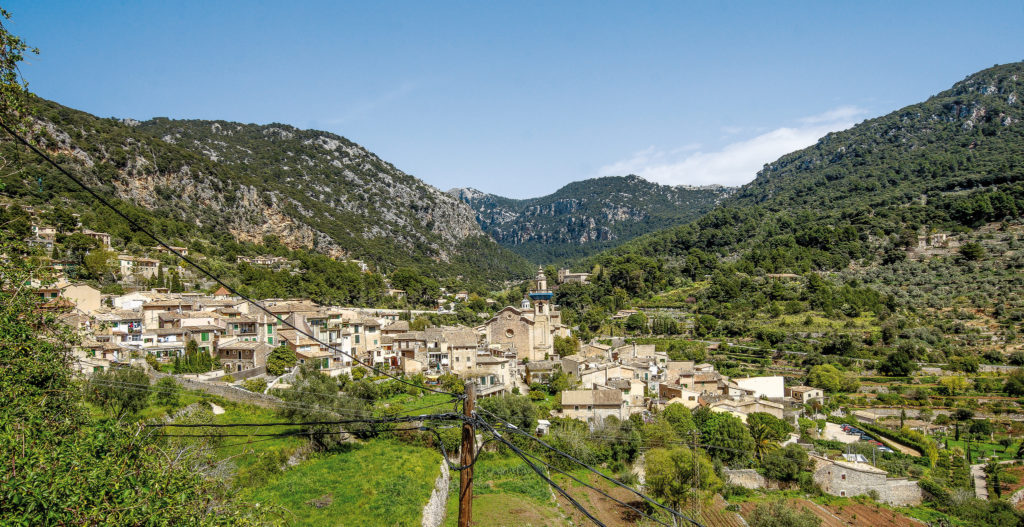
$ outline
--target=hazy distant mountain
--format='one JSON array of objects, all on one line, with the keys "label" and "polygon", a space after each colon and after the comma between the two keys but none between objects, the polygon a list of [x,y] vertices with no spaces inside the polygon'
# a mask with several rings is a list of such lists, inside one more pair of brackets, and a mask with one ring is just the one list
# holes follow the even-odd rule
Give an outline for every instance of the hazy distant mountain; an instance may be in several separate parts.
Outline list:
[{"label": "hazy distant mountain", "polygon": [[471,188],[452,189],[448,192],[471,206],[476,212],[477,223],[500,244],[535,262],[542,263],[558,262],[589,255],[614,246],[649,232],[693,220],[710,210],[721,200],[732,193],[735,189],[719,186],[697,187],[660,185],[630,174],[624,177],[605,177],[570,183],[552,194],[536,198],[517,200],[484,193]]}]

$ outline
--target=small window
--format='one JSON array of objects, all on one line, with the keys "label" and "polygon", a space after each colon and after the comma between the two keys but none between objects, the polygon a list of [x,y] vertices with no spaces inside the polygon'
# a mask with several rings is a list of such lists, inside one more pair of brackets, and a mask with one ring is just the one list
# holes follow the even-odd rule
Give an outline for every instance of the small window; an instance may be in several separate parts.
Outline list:
[{"label": "small window", "polygon": [[509,338],[510,338],[514,337],[514,333],[515,334],[513,329],[510,328],[505,330],[505,336]]},{"label": "small window", "polygon": [[846,480],[846,475],[845,473],[841,475],[841,480]]},{"label": "small window", "polygon": [[578,405],[574,405],[574,410],[578,411],[579,410],[579,406]]},{"label": "small window", "polygon": [[844,491],[840,491],[840,495],[841,497],[845,497],[846,496],[846,492]]}]

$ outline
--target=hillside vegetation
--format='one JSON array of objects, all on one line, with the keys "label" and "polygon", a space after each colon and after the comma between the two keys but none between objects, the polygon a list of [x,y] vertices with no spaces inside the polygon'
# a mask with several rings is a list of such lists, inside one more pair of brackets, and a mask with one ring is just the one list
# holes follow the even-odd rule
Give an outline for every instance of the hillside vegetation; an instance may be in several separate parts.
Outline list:
[{"label": "hillside vegetation", "polygon": [[499,243],[536,263],[560,263],[572,259],[588,256],[623,243],[638,236],[660,229],[681,224],[699,217],[710,210],[720,201],[731,194],[734,189],[720,186],[697,187],[660,185],[630,174],[624,177],[605,177],[570,183],[552,194],[536,198],[517,200],[484,193],[471,188],[453,189],[448,192],[471,206],[481,227]]},{"label": "hillside vegetation", "polygon": [[[400,267],[414,267],[437,278],[462,275],[478,281],[500,281],[529,275],[528,262],[498,246],[481,231],[467,205],[406,174],[350,141],[326,132],[304,131],[282,125],[257,126],[223,122],[155,120],[145,123],[129,120],[103,119],[41,99],[30,100],[36,140],[69,169],[170,240],[212,253],[226,241],[263,245],[269,239],[289,249],[342,258],[361,258],[385,273]],[[117,247],[153,245],[144,234],[129,232],[118,220],[95,208],[93,201],[58,172],[4,137],[0,142],[0,155],[9,162],[0,179],[3,195],[19,205],[62,204],[81,214],[83,226],[113,234]]]}]

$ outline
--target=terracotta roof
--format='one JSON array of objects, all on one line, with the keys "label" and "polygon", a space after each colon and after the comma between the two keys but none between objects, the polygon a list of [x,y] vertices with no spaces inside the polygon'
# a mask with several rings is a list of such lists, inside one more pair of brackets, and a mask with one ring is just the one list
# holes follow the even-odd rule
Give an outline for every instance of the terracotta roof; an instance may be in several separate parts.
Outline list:
[{"label": "terracotta roof", "polygon": [[215,297],[216,296],[229,296],[231,293],[223,286],[221,286],[218,290],[214,292]]}]

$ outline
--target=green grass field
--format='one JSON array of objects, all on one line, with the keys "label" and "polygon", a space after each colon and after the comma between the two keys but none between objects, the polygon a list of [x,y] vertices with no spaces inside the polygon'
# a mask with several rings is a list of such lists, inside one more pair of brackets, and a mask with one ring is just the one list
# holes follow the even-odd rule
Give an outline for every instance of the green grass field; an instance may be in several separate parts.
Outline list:
[{"label": "green grass field", "polygon": [[318,456],[282,473],[264,485],[242,491],[238,498],[251,504],[272,504],[282,508],[283,518],[289,526],[334,526],[349,525],[372,526],[416,526],[421,524],[422,508],[427,502],[439,472],[440,454],[436,451],[383,440],[354,445],[347,451]]},{"label": "green grass field", "polygon": [[[567,525],[566,520],[556,507],[547,484],[517,457],[502,457],[485,453],[475,465],[474,479],[473,524],[500,527],[534,527]],[[458,496],[459,482],[457,474],[453,474],[444,527],[456,527],[458,518]]]}]

